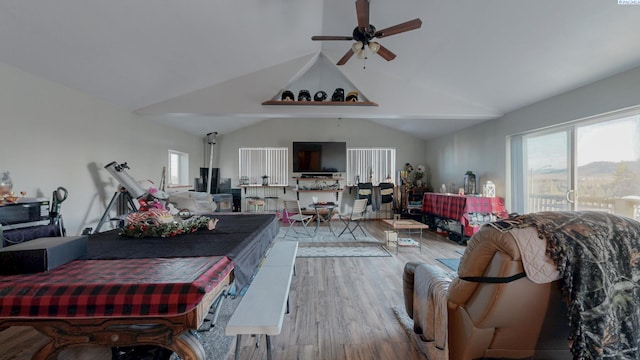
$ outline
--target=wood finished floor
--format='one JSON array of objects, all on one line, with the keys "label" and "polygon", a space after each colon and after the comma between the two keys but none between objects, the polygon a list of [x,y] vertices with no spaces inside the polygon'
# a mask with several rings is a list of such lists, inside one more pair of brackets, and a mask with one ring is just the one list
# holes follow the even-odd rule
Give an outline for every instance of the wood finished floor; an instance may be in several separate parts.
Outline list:
[{"label": "wood finished floor", "polygon": [[[415,248],[401,248],[396,256],[395,246],[390,248],[392,257],[297,258],[296,263],[296,274],[293,278],[290,296],[290,313],[286,315],[281,334],[272,338],[274,359],[316,359],[321,360],[390,359],[416,360],[425,358],[414,349],[392,311],[393,306],[403,304],[402,275],[404,264],[409,261],[421,261],[442,266],[436,259],[459,257],[458,253],[463,247],[430,231],[425,231],[423,238],[422,252]],[[28,360],[39,347],[46,343],[45,337],[29,327],[13,327],[0,332],[0,360]],[[112,356],[107,348],[69,348],[59,356],[59,360],[109,360]],[[255,349],[255,339],[245,335],[242,342],[242,359],[266,359],[264,338],[259,348]],[[375,237],[384,243],[384,230],[389,230],[381,221],[372,220],[364,223],[364,227]],[[411,237],[417,240],[419,235],[406,235],[401,237]],[[226,360],[233,359],[232,352]]]}]

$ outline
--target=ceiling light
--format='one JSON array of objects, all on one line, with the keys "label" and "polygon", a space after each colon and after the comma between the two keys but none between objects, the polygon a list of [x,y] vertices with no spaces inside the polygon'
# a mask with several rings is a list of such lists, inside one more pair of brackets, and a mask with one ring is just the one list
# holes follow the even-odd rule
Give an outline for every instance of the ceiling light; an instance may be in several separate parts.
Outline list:
[{"label": "ceiling light", "polygon": [[380,48],[380,44],[376,42],[370,42],[369,41],[368,46],[372,53],[377,53]]},{"label": "ceiling light", "polygon": [[364,49],[364,45],[361,41],[357,41],[359,42],[355,42],[352,46],[352,49],[354,53],[357,53]]},{"label": "ceiling light", "polygon": [[352,44],[352,50],[356,55],[359,59],[364,59],[365,55],[365,50],[364,43],[360,41],[358,41]]}]

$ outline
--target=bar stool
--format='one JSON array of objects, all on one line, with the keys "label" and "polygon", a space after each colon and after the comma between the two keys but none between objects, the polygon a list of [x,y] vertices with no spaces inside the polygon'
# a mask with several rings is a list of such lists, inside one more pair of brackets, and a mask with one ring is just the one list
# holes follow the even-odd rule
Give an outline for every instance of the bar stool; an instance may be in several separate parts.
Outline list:
[{"label": "bar stool", "polygon": [[244,190],[248,189],[248,193],[245,198],[247,212],[258,212],[260,207],[262,206],[264,211],[265,202],[263,198],[258,195],[258,187],[254,186],[248,188]]},{"label": "bar stool", "polygon": [[247,200],[248,208],[249,212],[259,212],[259,208],[262,207],[264,211],[265,201],[259,198],[248,198]]}]

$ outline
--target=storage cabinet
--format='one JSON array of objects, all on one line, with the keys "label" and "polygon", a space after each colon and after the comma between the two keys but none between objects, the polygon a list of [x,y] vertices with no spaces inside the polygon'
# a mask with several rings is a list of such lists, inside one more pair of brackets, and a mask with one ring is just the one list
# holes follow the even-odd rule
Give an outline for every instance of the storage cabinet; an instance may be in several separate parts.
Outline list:
[{"label": "storage cabinet", "polygon": [[423,194],[428,191],[427,187],[410,187],[407,185],[401,185],[401,213],[411,215],[418,215],[422,213],[422,206]]}]

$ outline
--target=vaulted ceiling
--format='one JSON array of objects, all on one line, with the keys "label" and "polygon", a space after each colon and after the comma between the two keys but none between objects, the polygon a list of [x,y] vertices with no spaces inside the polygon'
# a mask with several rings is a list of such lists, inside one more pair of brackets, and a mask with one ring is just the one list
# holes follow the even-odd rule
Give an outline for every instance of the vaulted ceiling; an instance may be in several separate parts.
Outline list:
[{"label": "vaulted ceiling", "polygon": [[[4,0],[0,2],[0,61],[91,95],[122,108],[199,135],[214,131],[224,134],[269,118],[364,118],[428,139],[498,117],[508,112],[640,65],[640,6],[618,5],[616,0],[463,0],[447,1],[425,0],[371,0],[370,22],[379,29],[419,17],[424,25],[419,29],[378,40],[398,56],[389,63],[374,53],[365,62],[354,57],[344,66],[334,65],[351,46],[351,41],[311,41],[312,35],[350,35],[357,23],[354,0],[245,0],[241,1],[173,0]],[[326,93],[334,91],[326,79],[344,77],[378,106],[262,106],[324,58],[328,60],[322,69]]]}]

